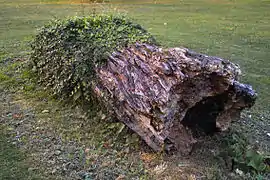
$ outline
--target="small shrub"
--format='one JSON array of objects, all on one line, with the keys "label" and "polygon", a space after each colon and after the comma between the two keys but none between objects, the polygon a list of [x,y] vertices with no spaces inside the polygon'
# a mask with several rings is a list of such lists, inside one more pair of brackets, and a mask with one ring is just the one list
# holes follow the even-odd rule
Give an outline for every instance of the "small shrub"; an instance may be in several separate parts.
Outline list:
[{"label": "small shrub", "polygon": [[225,139],[225,143],[228,148],[225,148],[228,152],[234,163],[234,167],[232,168],[238,168],[244,171],[245,172],[253,172],[253,173],[258,175],[262,173],[270,172],[270,170],[266,161],[269,157],[265,155],[258,152],[253,146],[249,145],[249,143],[245,136],[239,133],[234,132],[230,132],[232,133]]},{"label": "small shrub", "polygon": [[95,68],[106,63],[106,60],[109,54],[130,44],[137,42],[147,42],[151,44],[156,44],[155,39],[144,29],[139,25],[131,22],[131,21],[124,17],[109,15],[93,15],[86,17],[76,17],[64,20],[57,20],[53,21],[41,28],[39,32],[32,43],[32,49],[31,60],[36,70],[39,81],[47,87],[51,88],[55,94],[64,98],[71,97],[76,101],[79,100],[91,101],[91,87],[95,81]]}]

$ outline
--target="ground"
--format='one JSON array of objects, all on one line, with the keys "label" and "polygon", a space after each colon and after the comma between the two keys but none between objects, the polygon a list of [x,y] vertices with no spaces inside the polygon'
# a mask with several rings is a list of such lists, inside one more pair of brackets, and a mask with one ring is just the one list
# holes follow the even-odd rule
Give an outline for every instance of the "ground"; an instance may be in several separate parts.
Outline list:
[{"label": "ground", "polygon": [[[80,108],[67,106],[52,97],[49,92],[44,90],[32,80],[31,72],[25,70],[30,49],[28,42],[36,32],[36,29],[52,18],[62,18],[75,15],[86,15],[90,13],[101,12],[125,13],[154,34],[163,46],[184,46],[202,53],[223,57],[239,64],[243,72],[242,82],[251,84],[258,93],[258,99],[256,105],[251,109],[243,113],[240,121],[234,124],[230,133],[238,131],[247,136],[250,145],[256,146],[259,152],[269,153],[270,137],[270,63],[269,59],[270,55],[270,5],[270,1],[242,0],[233,1],[229,0],[186,0],[142,1],[138,0],[122,1],[112,0],[110,4],[96,4],[80,3],[85,1],[38,0],[16,1],[0,0],[0,103],[0,179],[125,179],[241,179],[245,178],[235,171],[231,171],[230,156],[220,149],[229,135],[225,133],[204,139],[205,144],[200,142],[190,157],[171,156],[153,153],[133,134],[118,123],[105,123],[99,119],[111,121],[109,117],[98,116],[92,117],[84,113]],[[246,179],[251,179],[251,175],[245,175]],[[258,174],[254,178],[261,178]]]}]

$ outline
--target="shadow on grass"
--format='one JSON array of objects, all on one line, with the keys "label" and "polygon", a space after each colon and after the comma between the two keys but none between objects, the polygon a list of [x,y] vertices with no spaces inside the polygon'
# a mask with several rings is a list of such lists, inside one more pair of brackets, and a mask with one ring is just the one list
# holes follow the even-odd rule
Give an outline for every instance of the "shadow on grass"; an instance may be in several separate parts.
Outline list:
[{"label": "shadow on grass", "polygon": [[26,158],[26,154],[25,154],[19,150],[16,146],[11,143],[5,130],[4,127],[0,126],[0,179],[7,180],[11,180],[18,179],[22,180],[27,179],[40,179],[35,175],[31,172],[28,171],[28,168],[25,162]]}]

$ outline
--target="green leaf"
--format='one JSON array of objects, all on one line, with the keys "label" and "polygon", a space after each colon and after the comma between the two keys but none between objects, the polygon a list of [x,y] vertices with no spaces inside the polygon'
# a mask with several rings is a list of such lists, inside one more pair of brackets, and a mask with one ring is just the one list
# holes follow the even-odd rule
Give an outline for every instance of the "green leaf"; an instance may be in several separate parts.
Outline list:
[{"label": "green leaf", "polygon": [[253,168],[258,171],[260,171],[260,172],[265,170],[266,169],[266,165],[264,163],[264,157],[256,152],[251,150],[250,150],[248,151],[247,151],[246,155],[248,162],[248,164],[247,165]]},{"label": "green leaf", "polygon": [[76,91],[73,96],[74,101],[76,101],[80,98],[82,94],[81,91]]}]

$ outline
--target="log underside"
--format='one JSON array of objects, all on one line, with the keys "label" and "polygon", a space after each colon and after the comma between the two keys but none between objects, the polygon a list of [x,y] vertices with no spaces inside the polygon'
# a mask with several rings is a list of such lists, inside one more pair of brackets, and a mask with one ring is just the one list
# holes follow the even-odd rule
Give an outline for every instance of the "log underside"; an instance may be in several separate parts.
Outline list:
[{"label": "log underside", "polygon": [[251,107],[254,103],[256,98],[256,94],[249,85],[240,84],[237,80],[240,74],[240,70],[238,66],[226,60],[216,57],[207,56],[193,52],[185,48],[175,48],[163,49],[156,46],[145,44],[137,44],[116,52],[112,53],[108,60],[108,64],[96,69],[98,82],[95,86],[95,93],[115,116],[144,139],[147,144],[155,151],[160,151],[165,149],[169,151],[177,151],[183,154],[188,154],[197,138],[203,134],[209,134],[226,130],[230,125],[231,121],[239,118],[240,112],[245,108]]}]

